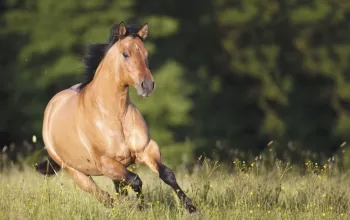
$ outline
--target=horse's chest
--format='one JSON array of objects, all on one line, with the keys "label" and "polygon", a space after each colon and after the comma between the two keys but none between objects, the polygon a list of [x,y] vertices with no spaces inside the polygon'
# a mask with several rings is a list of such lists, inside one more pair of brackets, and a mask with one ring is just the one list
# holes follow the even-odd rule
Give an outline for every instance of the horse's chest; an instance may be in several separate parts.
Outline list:
[{"label": "horse's chest", "polygon": [[125,139],[127,144],[129,148],[132,153],[137,153],[142,152],[147,145],[149,141],[149,137],[148,133],[143,130],[144,129],[130,128],[125,133]]},{"label": "horse's chest", "polygon": [[149,141],[149,136],[147,130],[140,126],[135,126],[135,124],[130,124],[126,125],[121,123],[116,123],[110,124],[106,122],[102,121],[98,121],[95,123],[100,135],[101,133],[99,144],[98,144],[100,149],[105,151],[103,153],[115,158],[119,161],[123,163],[128,163],[132,162],[134,155],[138,153],[143,151],[147,145]]},{"label": "horse's chest", "polygon": [[129,147],[126,142],[124,136],[116,135],[110,135],[112,136],[105,137],[104,146],[105,151],[101,154],[107,155],[112,158],[114,158],[121,163],[125,165],[126,165],[133,162],[132,153]]}]

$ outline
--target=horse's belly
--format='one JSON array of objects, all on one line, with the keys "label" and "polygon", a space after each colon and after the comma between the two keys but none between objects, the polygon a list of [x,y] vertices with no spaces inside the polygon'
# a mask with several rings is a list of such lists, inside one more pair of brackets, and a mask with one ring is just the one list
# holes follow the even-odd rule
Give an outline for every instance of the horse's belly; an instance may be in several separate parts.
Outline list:
[{"label": "horse's belly", "polygon": [[89,146],[84,142],[79,134],[73,129],[72,130],[73,125],[69,125],[64,129],[60,129],[60,121],[58,120],[56,125],[56,129],[53,129],[52,133],[54,137],[54,147],[57,154],[63,161],[65,163],[69,166],[82,172],[88,175],[101,175],[97,168],[96,162],[89,151]]},{"label": "horse's belly", "polygon": [[73,133],[69,133],[67,128],[67,131],[61,132],[57,131],[57,132],[53,131],[54,140],[53,141],[53,146],[56,153],[65,164],[88,175],[100,175],[100,173],[97,169],[95,162],[89,152],[81,141],[78,140],[77,136]]}]

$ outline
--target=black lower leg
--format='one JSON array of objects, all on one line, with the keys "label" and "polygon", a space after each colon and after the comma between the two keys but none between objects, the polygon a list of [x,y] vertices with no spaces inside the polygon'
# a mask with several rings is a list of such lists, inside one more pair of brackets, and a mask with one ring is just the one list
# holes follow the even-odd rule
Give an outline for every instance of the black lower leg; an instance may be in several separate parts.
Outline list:
[{"label": "black lower leg", "polygon": [[124,181],[118,180],[114,180],[113,182],[115,187],[116,193],[117,193],[123,196],[127,196],[128,194],[128,192],[126,188],[124,187],[128,184]]},{"label": "black lower leg", "polygon": [[127,177],[126,179],[126,183],[136,192],[137,196],[137,197],[140,201],[141,205],[143,205],[144,201],[144,197],[142,193],[142,182],[138,175],[130,172]]},{"label": "black lower leg", "polygon": [[186,196],[186,195],[177,183],[176,178],[174,174],[171,169],[165,166],[166,165],[161,165],[159,172],[159,177],[167,184],[173,188],[180,200],[184,202],[189,212],[191,213],[196,211],[196,208],[192,203],[191,199]]}]

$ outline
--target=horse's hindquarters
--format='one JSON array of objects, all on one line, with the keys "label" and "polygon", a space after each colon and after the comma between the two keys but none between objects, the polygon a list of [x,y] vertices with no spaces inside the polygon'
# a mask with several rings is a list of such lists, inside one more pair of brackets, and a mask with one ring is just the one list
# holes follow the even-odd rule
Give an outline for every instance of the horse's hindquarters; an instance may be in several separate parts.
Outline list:
[{"label": "horse's hindquarters", "polygon": [[46,148],[52,159],[56,161],[59,165],[68,166],[80,171],[88,175],[100,175],[88,150],[87,142],[85,143],[78,130],[81,125],[77,124],[79,122],[77,117],[78,111],[78,97],[76,92],[72,90],[64,90],[52,98],[45,110],[43,126],[43,136]]}]

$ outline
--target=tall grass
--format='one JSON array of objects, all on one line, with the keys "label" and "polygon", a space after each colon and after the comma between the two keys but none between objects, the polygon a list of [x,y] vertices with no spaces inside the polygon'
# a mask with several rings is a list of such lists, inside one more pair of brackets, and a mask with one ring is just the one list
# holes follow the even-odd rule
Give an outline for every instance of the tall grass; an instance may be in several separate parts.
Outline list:
[{"label": "tall grass", "polygon": [[79,189],[68,175],[61,171],[57,176],[47,178],[35,172],[33,168],[27,166],[22,172],[14,168],[0,174],[0,219],[8,220],[13,219],[48,219],[52,220],[61,219],[162,219],[291,219],[350,219],[350,180],[346,173],[338,171],[336,167],[332,167],[327,164],[318,165],[309,161],[304,165],[305,171],[302,175],[300,170],[276,160],[274,166],[268,167],[261,164],[257,161],[250,163],[242,161],[234,161],[234,169],[229,171],[216,162],[205,159],[191,174],[185,170],[177,170],[176,175],[179,183],[199,209],[198,213],[190,215],[179,202],[171,188],[165,184],[151,171],[142,167],[130,167],[142,178],[144,185],[144,192],[148,208],[142,211],[137,210],[135,193],[129,190],[129,197],[122,197],[115,194],[112,182],[104,177],[94,177],[98,185],[118,198],[113,208],[106,208],[92,196]]}]

